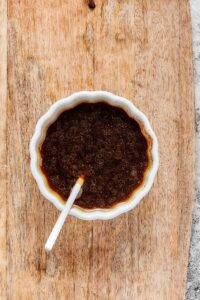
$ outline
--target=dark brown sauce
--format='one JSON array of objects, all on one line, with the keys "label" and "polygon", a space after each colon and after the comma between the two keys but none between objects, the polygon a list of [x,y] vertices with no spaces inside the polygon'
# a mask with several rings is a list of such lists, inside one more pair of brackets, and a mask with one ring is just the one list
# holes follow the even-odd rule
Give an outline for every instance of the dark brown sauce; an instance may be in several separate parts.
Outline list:
[{"label": "dark brown sauce", "polygon": [[139,125],[135,120],[130,118],[123,110],[101,102],[95,104],[83,103],[72,109],[64,111],[57,119],[47,130],[46,136],[41,148],[42,166],[42,170],[48,180],[49,186],[65,200],[67,199],[72,187],[79,176],[84,174],[85,180],[81,197],[75,201],[75,204],[83,208],[108,208],[118,203],[126,200],[143,181],[144,174],[149,164],[148,149],[148,143],[146,138],[143,134]]}]

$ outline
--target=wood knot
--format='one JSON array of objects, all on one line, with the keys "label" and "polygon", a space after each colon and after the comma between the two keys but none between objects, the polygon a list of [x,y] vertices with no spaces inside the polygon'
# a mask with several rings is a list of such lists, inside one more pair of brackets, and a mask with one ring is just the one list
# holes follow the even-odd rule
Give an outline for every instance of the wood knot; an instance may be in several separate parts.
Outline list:
[{"label": "wood knot", "polygon": [[87,0],[88,4],[88,7],[93,10],[94,8],[95,10],[96,5],[94,1],[95,0]]}]

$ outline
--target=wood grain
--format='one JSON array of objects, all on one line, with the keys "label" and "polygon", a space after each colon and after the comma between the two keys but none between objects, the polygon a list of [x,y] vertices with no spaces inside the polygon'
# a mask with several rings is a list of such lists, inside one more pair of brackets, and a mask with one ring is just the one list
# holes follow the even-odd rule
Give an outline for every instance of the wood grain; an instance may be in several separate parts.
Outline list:
[{"label": "wood grain", "polygon": [[0,120],[0,300],[6,297],[6,252],[6,215],[7,211],[6,194],[6,188],[7,184],[6,179],[6,161],[7,157],[6,148],[6,123],[7,93],[7,5],[6,1],[2,0],[0,3],[0,115],[1,113]]},{"label": "wood grain", "polygon": [[[6,2],[1,0],[1,17],[0,53],[3,53],[3,67],[0,72],[1,98],[1,107],[4,113],[0,121],[1,137],[1,151],[0,159],[1,167],[7,165],[6,171],[1,170],[1,224],[0,239],[1,243],[0,256],[1,276],[0,288],[3,299],[23,299],[130,300],[178,300],[184,298],[191,224],[192,205],[194,193],[194,110],[190,21],[189,4],[186,0],[159,1],[155,0],[96,0],[96,9],[90,10],[85,0],[69,1],[60,0],[26,1],[8,0],[8,96],[5,104],[6,82],[5,55],[6,23]],[[128,98],[147,114],[159,139],[160,169],[154,186],[148,197],[134,210],[110,221],[86,222],[70,217],[66,223],[52,253],[46,254],[43,248],[45,242],[58,215],[58,211],[47,201],[42,198],[30,173],[28,145],[38,119],[49,107],[55,101],[77,90],[109,90]]]}]

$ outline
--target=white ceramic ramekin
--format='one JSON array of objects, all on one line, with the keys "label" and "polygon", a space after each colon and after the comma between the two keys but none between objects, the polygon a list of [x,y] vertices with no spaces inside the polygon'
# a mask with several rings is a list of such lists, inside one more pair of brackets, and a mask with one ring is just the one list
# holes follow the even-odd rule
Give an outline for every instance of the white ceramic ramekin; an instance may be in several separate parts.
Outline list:
[{"label": "white ceramic ramekin", "polygon": [[36,126],[35,131],[30,143],[31,169],[33,175],[43,196],[54,204],[58,209],[62,210],[64,204],[60,196],[50,188],[44,175],[41,170],[41,164],[40,147],[45,137],[47,129],[57,118],[64,110],[70,109],[83,102],[88,102],[93,103],[102,101],[122,109],[131,117],[135,119],[140,125],[142,130],[149,142],[149,154],[151,161],[147,171],[146,171],[143,183],[139,187],[131,196],[127,201],[119,203],[111,208],[107,209],[84,209],[74,205],[69,214],[84,220],[110,219],[115,217],[134,208],[149,191],[151,188],[159,165],[158,148],[158,144],[156,136],[150,125],[149,121],[143,113],[134,106],[131,102],[126,99],[104,91],[95,91],[91,92],[85,91],[81,92],[78,92],[66,98],[60,100],[53,104],[47,112],[39,120]]}]

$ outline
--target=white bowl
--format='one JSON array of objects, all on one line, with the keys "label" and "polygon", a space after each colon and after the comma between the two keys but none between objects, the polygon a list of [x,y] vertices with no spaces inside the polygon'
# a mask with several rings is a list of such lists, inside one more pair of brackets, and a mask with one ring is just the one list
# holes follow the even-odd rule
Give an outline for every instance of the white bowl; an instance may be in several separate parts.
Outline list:
[{"label": "white bowl", "polygon": [[149,154],[151,159],[151,163],[145,173],[144,180],[137,190],[135,190],[129,199],[123,202],[117,204],[110,208],[102,209],[85,209],[75,205],[71,209],[70,214],[84,220],[110,219],[115,217],[134,208],[149,191],[151,188],[159,165],[158,144],[156,136],[150,125],[147,117],[130,102],[126,99],[104,91],[95,91],[91,92],[85,91],[75,93],[68,97],[60,100],[53,104],[47,112],[39,120],[36,126],[35,131],[30,143],[31,169],[33,177],[34,177],[43,196],[51,202],[60,210],[62,210],[64,206],[64,202],[58,194],[50,188],[44,175],[41,170],[41,164],[40,147],[45,137],[47,129],[57,118],[65,110],[70,109],[83,102],[87,102],[94,103],[100,100],[109,104],[123,109],[128,115],[136,120],[140,124],[141,128],[149,143]]}]

